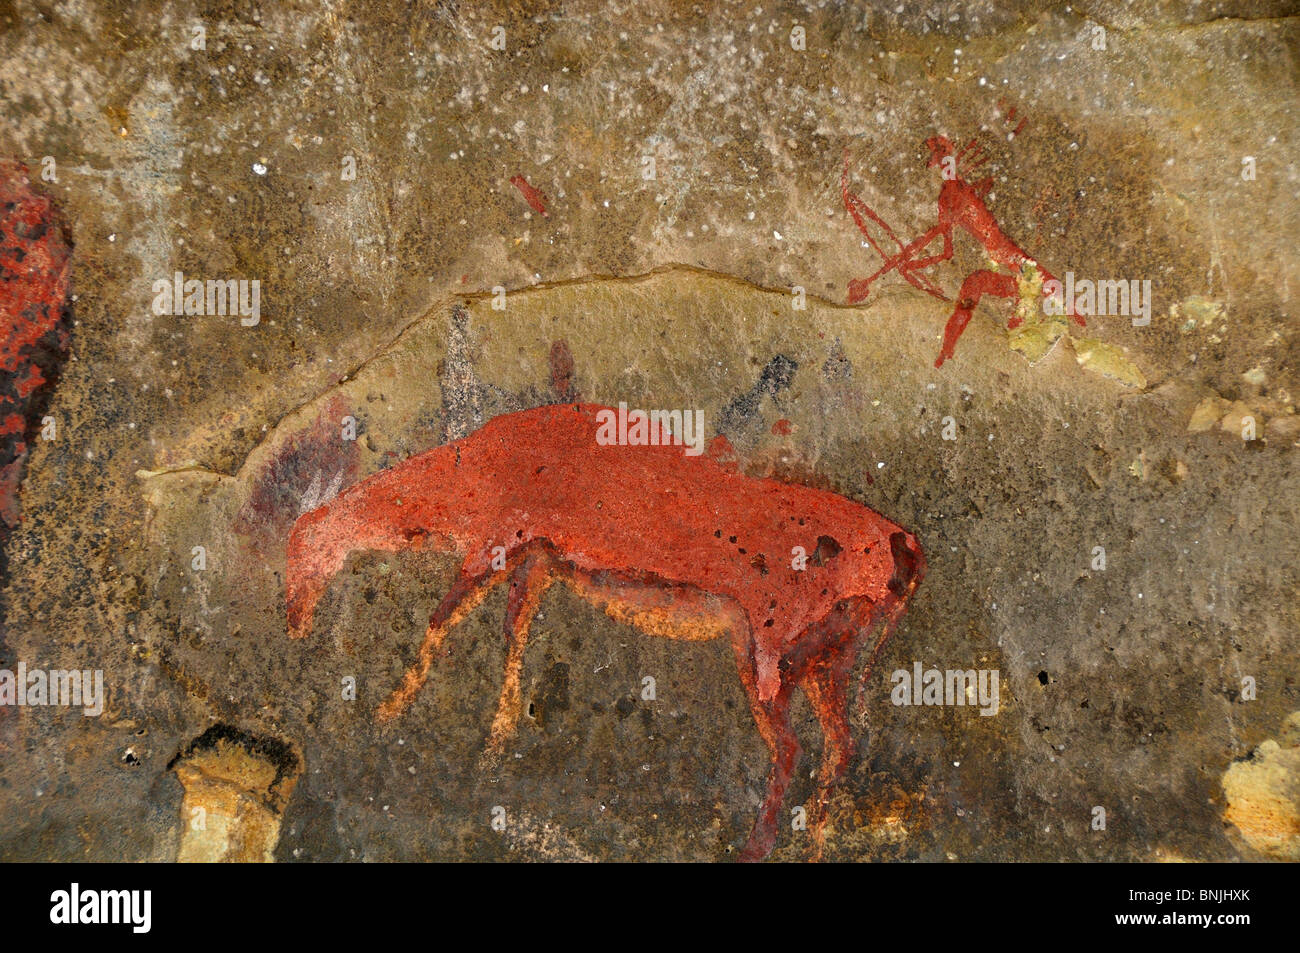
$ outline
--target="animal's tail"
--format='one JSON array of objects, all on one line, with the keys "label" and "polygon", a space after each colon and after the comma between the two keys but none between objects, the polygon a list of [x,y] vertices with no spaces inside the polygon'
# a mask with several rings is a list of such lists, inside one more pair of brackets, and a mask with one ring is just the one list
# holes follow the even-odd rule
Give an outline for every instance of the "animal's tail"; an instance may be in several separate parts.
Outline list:
[{"label": "animal's tail", "polygon": [[855,720],[861,721],[865,718],[866,689],[876,662],[905,611],[908,601],[923,579],[926,571],[926,560],[915,536],[900,530],[891,534],[890,545],[894,566],[894,572],[887,584],[890,595],[883,603],[876,641],[864,667],[860,678],[854,714]]}]

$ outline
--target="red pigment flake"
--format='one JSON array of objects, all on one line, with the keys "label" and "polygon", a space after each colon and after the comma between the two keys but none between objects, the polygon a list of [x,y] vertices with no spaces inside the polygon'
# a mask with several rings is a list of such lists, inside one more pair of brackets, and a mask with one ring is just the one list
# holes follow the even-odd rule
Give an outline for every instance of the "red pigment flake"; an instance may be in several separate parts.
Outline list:
[{"label": "red pigment flake", "polygon": [[545,204],[546,196],[528,183],[522,175],[516,175],[509,180],[520,192],[532,208],[543,216],[548,216]]},{"label": "red pigment flake", "polygon": [[67,302],[70,287],[69,266],[71,247],[65,238],[51,199],[33,190],[26,167],[13,160],[0,161],[0,545],[6,529],[18,524],[17,494],[30,439],[48,403],[49,390],[66,353],[68,342]]},{"label": "red pigment flake", "polygon": [[792,432],[792,424],[788,419],[782,418],[775,422],[771,429],[772,435],[789,436]]}]

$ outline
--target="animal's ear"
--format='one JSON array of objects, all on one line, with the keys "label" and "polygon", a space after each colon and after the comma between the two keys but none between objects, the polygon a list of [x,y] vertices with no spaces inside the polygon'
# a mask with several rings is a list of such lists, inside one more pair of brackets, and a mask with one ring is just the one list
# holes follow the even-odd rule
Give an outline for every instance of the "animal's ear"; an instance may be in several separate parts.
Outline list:
[{"label": "animal's ear", "polygon": [[734,448],[725,435],[719,433],[709,444],[704,454],[727,471],[736,472],[738,468],[738,456]]},{"label": "animal's ear", "polygon": [[901,599],[919,582],[924,569],[923,560],[918,549],[913,549],[906,533],[899,531],[891,534],[890,545],[894,568],[893,573],[887,584],[888,590]]}]

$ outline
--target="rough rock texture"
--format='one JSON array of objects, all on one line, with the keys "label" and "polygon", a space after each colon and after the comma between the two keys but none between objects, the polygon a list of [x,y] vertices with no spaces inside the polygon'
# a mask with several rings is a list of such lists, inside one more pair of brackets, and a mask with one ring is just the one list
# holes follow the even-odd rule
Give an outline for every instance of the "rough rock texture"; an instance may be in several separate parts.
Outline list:
[{"label": "rough rock texture", "polygon": [[[540,3],[19,3],[0,3],[0,155],[20,160],[65,217],[72,241],[73,345],[47,407],[59,435],[30,446],[2,596],[6,667],[103,669],[108,699],[98,718],[67,707],[0,707],[0,858],[157,859],[271,853],[277,859],[728,859],[743,846],[765,788],[768,762],[727,644],[649,638],[557,586],[544,597],[523,664],[523,720],[497,764],[481,758],[503,676],[505,592],[496,592],[455,629],[418,700],[401,719],[380,726],[374,709],[400,680],[459,561],[435,549],[353,554],[323,600],[311,640],[287,638],[284,546],[295,519],[358,480],[515,410],[568,400],[701,410],[743,471],[836,491],[907,527],[924,546],[929,570],[870,684],[854,731],[860,750],[832,802],[823,858],[883,860],[1294,859],[1297,763],[1283,723],[1299,706],[1296,240],[1300,232],[1296,53],[1300,24],[1289,2],[828,4]],[[960,168],[1005,233],[1052,275],[1151,282],[1151,323],[1091,314],[1084,326],[1042,315],[1034,275],[979,303],[951,361],[933,366],[966,275],[1000,267],[968,232],[956,233],[953,258],[923,270],[948,302],[889,273],[850,307],[848,287],[882,265],[845,205],[847,189],[905,241],[934,225],[943,177],[924,141],[982,142],[987,162]],[[999,707],[893,705],[892,673],[914,667],[1000,672]],[[258,323],[230,314],[155,314],[156,283],[183,278],[260,281]],[[793,718],[806,752],[783,812],[812,801],[822,736],[806,698],[796,694]],[[244,820],[245,839],[199,846],[190,821],[203,796]],[[783,823],[774,859],[814,857],[811,833]]]}]

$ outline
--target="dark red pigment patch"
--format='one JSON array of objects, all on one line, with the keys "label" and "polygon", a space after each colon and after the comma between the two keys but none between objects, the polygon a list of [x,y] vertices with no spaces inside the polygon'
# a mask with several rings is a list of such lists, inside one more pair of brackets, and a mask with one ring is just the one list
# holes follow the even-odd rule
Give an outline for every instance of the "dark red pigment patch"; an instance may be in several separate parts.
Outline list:
[{"label": "dark red pigment patch", "polygon": [[[356,440],[344,440],[344,420],[350,413],[347,403],[340,397],[334,397],[320,413],[311,427],[291,436],[273,458],[266,462],[254,478],[251,491],[234,522],[235,531],[248,538],[253,548],[258,550],[281,539],[301,514],[320,505],[355,481],[357,468]],[[358,439],[365,439],[359,421],[355,426]]]},{"label": "dark red pigment patch", "polygon": [[[721,435],[704,455],[692,457],[657,433],[658,445],[597,439],[616,411],[593,404],[556,404],[496,417],[474,433],[367,478],[296,521],[288,543],[287,613],[290,637],[309,636],[318,601],[353,550],[399,551],[426,547],[464,559],[457,580],[434,612],[416,663],[378,713],[381,721],[399,716],[419,693],[447,633],[493,588],[510,580],[505,629],[510,651],[493,738],[507,737],[517,723],[519,667],[532,616],[547,586],[560,579],[617,618],[672,638],[729,637],[755,721],[772,757],[767,794],[741,860],[766,857],[777,839],[784,797],[802,753],[789,716],[795,687],[802,688],[821,724],[824,747],[810,829],[820,833],[831,788],[847,768],[854,751],[848,718],[849,681],[860,649],[873,645],[861,684],[924,574],[925,561],[915,537],[865,506],[831,492],[776,480],[751,478],[722,462],[729,446]],[[770,367],[768,386],[787,385],[795,367],[787,360]]]},{"label": "dark red pigment patch", "polygon": [[792,423],[787,419],[781,418],[772,425],[771,431],[773,435],[784,436],[789,436],[793,430]]},{"label": "dark red pigment patch", "polygon": [[574,379],[575,365],[573,356],[566,342],[558,339],[552,344],[549,354],[549,362],[552,387],[559,402],[570,403],[580,399]]},{"label": "dark red pigment patch", "polygon": [[[1017,111],[1017,107],[1013,106],[1008,107],[1004,99],[1000,98],[997,103],[998,109],[1003,113],[1004,121],[1008,125],[1016,121]],[[1008,139],[1012,139],[1023,131],[1028,122],[1027,117],[1022,117],[1019,122],[1008,135]]]},{"label": "dark red pigment patch", "polygon": [[509,180],[519,191],[531,207],[541,215],[548,216],[545,204],[546,196],[528,183],[522,175],[516,175]]},{"label": "dark red pigment patch", "polygon": [[[861,233],[884,262],[870,277],[849,281],[847,302],[854,305],[868,297],[872,283],[893,269],[915,287],[944,301],[950,300],[922,270],[953,258],[953,231],[959,227],[975,238],[994,262],[1011,270],[1011,274],[982,269],[965,277],[955,306],[945,328],[943,345],[935,363],[936,369],[954,355],[955,346],[982,297],[991,296],[1013,299],[1018,295],[1017,277],[1027,264],[1036,266],[1044,282],[1043,298],[1049,297],[1046,285],[1060,282],[1007,236],[983,200],[994,184],[992,176],[970,183],[963,176],[989,161],[977,139],[958,150],[949,138],[937,135],[925,141],[929,152],[928,167],[940,169],[943,179],[938,200],[938,224],[911,241],[905,244],[881,217],[848,187],[849,156],[846,149],[841,184],[843,203]],[[873,224],[897,246],[898,251],[890,256],[877,241],[867,223]],[[936,239],[943,239],[943,247],[938,253],[919,258]],[[1082,327],[1085,323],[1067,301],[1064,311]],[[1022,320],[1014,314],[1007,326],[1014,329]],[[1023,118],[1011,135],[1017,135],[1025,126]],[[1015,119],[1014,107],[1006,117],[1008,122]]]},{"label": "dark red pigment patch", "polygon": [[70,335],[70,256],[72,247],[52,200],[33,189],[26,167],[19,162],[0,160],[0,582],[5,572],[4,545],[20,519],[19,490],[31,444],[35,438],[67,352]]}]

